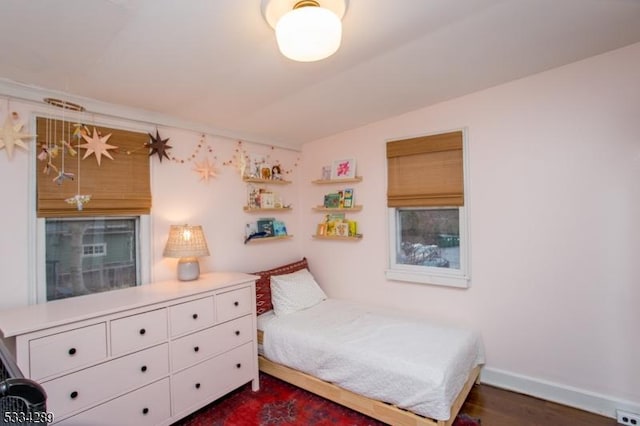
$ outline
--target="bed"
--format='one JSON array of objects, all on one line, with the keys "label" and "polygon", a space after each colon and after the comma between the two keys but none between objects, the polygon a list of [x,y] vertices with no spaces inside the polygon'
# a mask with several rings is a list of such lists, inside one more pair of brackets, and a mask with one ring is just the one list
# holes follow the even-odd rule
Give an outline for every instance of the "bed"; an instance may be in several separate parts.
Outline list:
[{"label": "bed", "polygon": [[484,358],[481,339],[478,334],[470,330],[434,324],[418,317],[348,301],[327,298],[308,271],[306,259],[271,270],[253,273],[260,276],[257,285],[257,296],[259,359],[260,370],[288,382],[389,424],[398,425],[451,425],[473,385],[477,381]]}]

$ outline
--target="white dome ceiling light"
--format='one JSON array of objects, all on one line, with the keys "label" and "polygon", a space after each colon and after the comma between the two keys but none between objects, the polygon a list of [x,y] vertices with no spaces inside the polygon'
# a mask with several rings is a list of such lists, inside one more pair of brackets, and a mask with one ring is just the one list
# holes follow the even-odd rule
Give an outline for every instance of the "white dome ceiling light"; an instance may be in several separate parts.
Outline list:
[{"label": "white dome ceiling light", "polygon": [[301,62],[311,62],[324,59],[335,53],[340,46],[342,37],[342,25],[341,20],[346,10],[348,0],[263,0],[262,9],[265,20],[275,29],[278,46],[282,54],[289,59]]}]

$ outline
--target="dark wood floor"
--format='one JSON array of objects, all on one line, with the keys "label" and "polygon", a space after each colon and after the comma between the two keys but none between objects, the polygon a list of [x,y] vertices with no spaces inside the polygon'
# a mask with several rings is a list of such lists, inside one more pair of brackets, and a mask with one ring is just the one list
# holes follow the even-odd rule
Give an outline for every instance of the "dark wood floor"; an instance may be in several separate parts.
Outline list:
[{"label": "dark wood floor", "polygon": [[500,389],[484,384],[474,386],[460,412],[473,417],[480,418],[483,426],[616,426],[616,420],[532,397]]}]

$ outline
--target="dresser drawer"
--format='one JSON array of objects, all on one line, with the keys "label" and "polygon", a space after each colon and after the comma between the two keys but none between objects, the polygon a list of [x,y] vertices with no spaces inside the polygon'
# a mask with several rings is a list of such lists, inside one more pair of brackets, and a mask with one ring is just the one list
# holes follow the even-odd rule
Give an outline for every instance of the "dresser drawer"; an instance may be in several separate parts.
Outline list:
[{"label": "dresser drawer", "polygon": [[111,335],[111,352],[113,356],[121,355],[146,347],[159,343],[167,339],[167,314],[166,309],[158,309],[152,311],[123,318],[112,321],[110,325]]},{"label": "dresser drawer", "polygon": [[55,413],[57,419],[87,408],[94,404],[116,396],[121,393],[149,383],[167,375],[169,371],[168,349],[166,344],[158,346],[107,362],[46,382],[42,383],[48,397],[47,402],[47,410]]},{"label": "dresser drawer", "polygon": [[63,332],[32,340],[29,343],[30,365],[30,378],[36,381],[49,376],[96,363],[107,358],[106,331],[106,323],[100,323],[93,325]]},{"label": "dresser drawer", "polygon": [[173,364],[172,367],[173,371],[179,370],[201,361],[213,355],[220,354],[249,341],[253,339],[252,326],[252,316],[246,316],[178,339],[172,343],[171,351]]},{"label": "dresser drawer", "polygon": [[170,392],[169,379],[167,378],[149,385],[75,416],[62,421],[59,425],[64,426],[111,426],[115,425],[124,426],[152,426],[165,422],[170,416]]},{"label": "dresser drawer", "polygon": [[252,343],[247,343],[237,348],[182,371],[172,377],[172,399],[174,410],[174,416],[182,414],[187,410],[198,408],[208,402],[212,401],[234,389],[254,379],[256,360],[254,356]]},{"label": "dresser drawer", "polygon": [[219,294],[216,295],[216,303],[217,321],[218,323],[223,322],[249,314],[252,312],[252,295],[251,286]]},{"label": "dresser drawer", "polygon": [[214,324],[214,308],[213,297],[208,297],[176,305],[170,307],[171,336],[175,336],[200,329]]}]

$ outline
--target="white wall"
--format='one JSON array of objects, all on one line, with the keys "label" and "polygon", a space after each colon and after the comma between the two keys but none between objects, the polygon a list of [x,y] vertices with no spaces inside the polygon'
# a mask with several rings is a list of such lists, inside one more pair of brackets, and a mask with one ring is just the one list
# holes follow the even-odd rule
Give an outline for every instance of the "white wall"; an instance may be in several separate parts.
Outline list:
[{"label": "white wall", "polygon": [[[354,185],[357,203],[365,205],[362,212],[350,215],[358,220],[364,239],[353,243],[304,240],[304,252],[321,284],[331,296],[360,300],[421,312],[438,319],[474,327],[482,331],[487,353],[487,380],[613,416],[615,405],[640,412],[640,310],[637,305],[640,298],[640,181],[640,43],[613,52],[304,145],[306,187],[300,203],[307,206],[321,204],[326,188],[308,184],[320,176],[321,167],[338,158],[355,156],[362,183]],[[470,152],[470,204],[472,288],[465,290],[386,281],[384,271],[387,264],[387,231],[385,141],[466,127]],[[322,216],[313,213],[303,219],[303,228],[312,233]]]},{"label": "white wall", "polygon": [[[205,152],[217,167],[218,175],[207,182],[200,181],[193,162],[177,163],[165,159],[160,163],[156,154],[152,158],[152,173],[151,180],[153,202],[151,218],[151,246],[150,272],[154,280],[174,279],[176,275],[177,259],[162,258],[170,224],[198,224],[203,225],[211,256],[200,258],[201,271],[234,270],[250,272],[288,261],[298,260],[301,256],[301,243],[297,239],[252,245],[243,245],[245,224],[266,215],[245,213],[242,209],[246,202],[246,187],[236,169],[222,164],[232,159],[238,148],[237,141],[207,134],[204,142],[214,150],[209,155],[204,146],[194,160],[204,161]],[[2,275],[0,282],[0,309],[28,304],[34,300],[36,280],[35,173],[40,172],[41,164],[35,165],[37,152],[34,140],[28,140],[29,152],[16,147],[12,160],[7,157],[6,150],[0,150],[0,192],[3,198],[0,226],[0,268]],[[272,161],[279,161],[285,169],[291,172],[285,178],[294,182],[290,185],[271,187],[281,194],[285,203],[293,203],[295,208],[298,195],[300,169],[299,152],[244,142],[242,147],[251,155],[262,155]],[[202,134],[196,132],[159,126],[161,138],[169,138],[170,154],[184,160],[195,153]],[[33,103],[4,98],[0,92],[0,126],[9,112],[17,112],[26,124],[23,130],[35,134],[34,113],[44,111],[54,115],[57,111]],[[155,133],[155,126],[141,123],[85,114],[84,123]],[[299,228],[299,215],[294,211],[274,215],[285,221],[289,232],[295,235]],[[83,161],[96,161],[92,156]],[[117,141],[109,140],[111,144],[117,145]]]},{"label": "white wall", "polygon": [[[270,154],[293,170],[294,185],[280,189],[294,205],[294,211],[283,216],[295,238],[291,241],[251,246],[242,245],[244,223],[257,217],[242,212],[246,191],[235,170],[221,164],[233,156],[237,141],[208,135],[221,174],[207,184],[199,182],[191,166],[153,160],[152,273],[156,279],[173,278],[176,260],[161,258],[169,224],[187,222],[204,226],[213,256],[201,259],[202,271],[229,269],[252,271],[307,256],[315,275],[331,296],[361,300],[422,312],[437,319],[477,327],[483,334],[488,358],[485,380],[612,415],[614,405],[640,412],[640,342],[638,338],[640,287],[640,241],[640,141],[640,84],[640,43],[627,48],[307,144],[303,149],[304,167],[294,167],[298,153],[254,145],[250,150]],[[386,281],[384,271],[387,264],[385,140],[462,128],[467,128],[470,148],[470,200],[472,287],[464,290]],[[17,149],[12,160],[0,149],[0,189],[4,199],[0,224],[0,309],[27,304],[34,284],[35,237],[33,230],[35,147],[31,141],[29,153]],[[365,206],[356,216],[365,239],[356,243],[319,242],[310,238],[321,215],[310,210],[328,189],[308,183],[320,177],[320,168],[337,158],[356,157],[363,182],[355,186],[357,203]],[[160,127],[161,137],[168,138],[179,158],[191,153],[201,137],[198,133]],[[27,120],[38,106],[13,100],[9,108]],[[0,93],[0,119],[4,120],[9,109]]]}]

